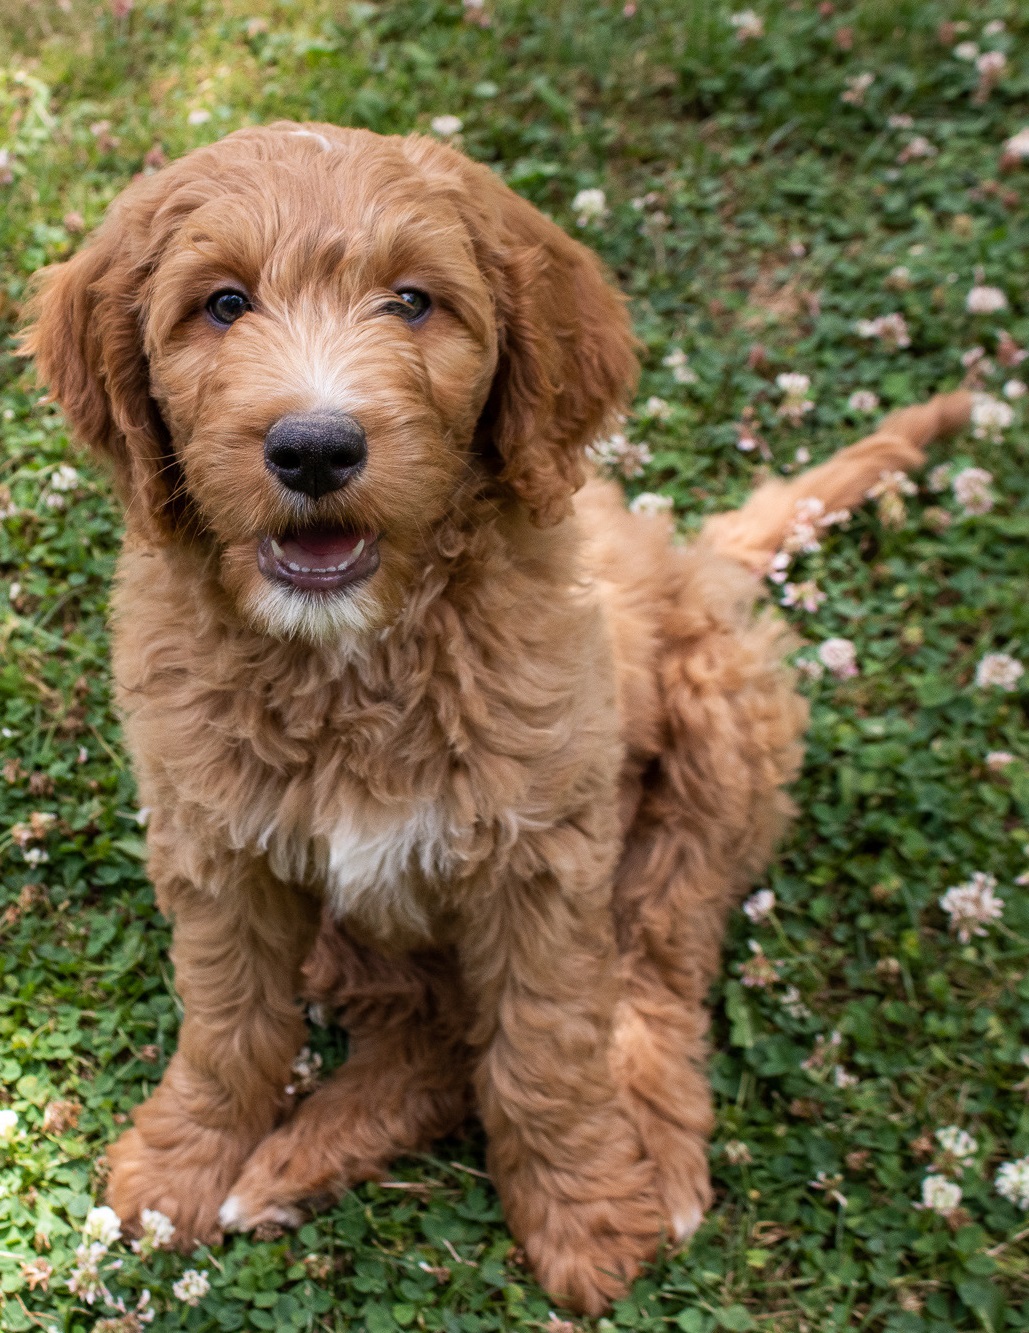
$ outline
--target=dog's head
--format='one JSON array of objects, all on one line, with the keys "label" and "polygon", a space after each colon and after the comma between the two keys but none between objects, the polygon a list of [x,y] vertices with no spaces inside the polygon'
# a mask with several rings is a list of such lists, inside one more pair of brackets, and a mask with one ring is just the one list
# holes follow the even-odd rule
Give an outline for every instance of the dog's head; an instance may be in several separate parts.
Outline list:
[{"label": "dog's head", "polygon": [[78,437],[111,460],[130,528],[151,542],[202,541],[215,549],[221,581],[245,617],[268,633],[317,636],[387,624],[424,557],[426,536],[468,492],[470,477],[525,506],[540,526],[560,520],[583,477],[584,450],[624,403],[636,370],[625,309],[593,256],[483,168],[433,140],[389,138],[330,126],[282,124],[240,131],[130,185],[82,252],[41,274],[24,343]]}]

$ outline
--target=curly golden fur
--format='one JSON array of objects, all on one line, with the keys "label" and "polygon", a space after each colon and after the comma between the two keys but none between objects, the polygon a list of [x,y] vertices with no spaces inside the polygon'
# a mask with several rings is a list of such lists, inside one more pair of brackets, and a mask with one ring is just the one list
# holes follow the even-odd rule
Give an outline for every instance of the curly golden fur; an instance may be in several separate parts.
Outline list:
[{"label": "curly golden fur", "polygon": [[[914,465],[927,438],[968,414],[962,394],[895,416],[878,435],[792,483],[772,483],[685,548],[671,544],[671,520],[629,515],[616,488],[587,480],[585,448],[625,407],[636,371],[628,316],[595,257],[478,165],[439,143],[315,125],[245,129],[129,186],[83,251],[42,275],[25,343],[77,435],[110,460],[128,524],[114,600],[114,668],[125,729],[149,823],[149,871],[174,929],[173,961],[184,1010],[179,1046],[160,1085],[110,1152],[109,1200],[129,1228],[145,1206],[170,1215],[184,1245],[266,1222],[285,1224],[457,1126],[473,1105],[487,1129],[490,1167],[513,1231],[546,1289],[578,1310],[600,1312],[666,1239],[688,1237],[710,1203],[704,995],[715,972],[726,913],[762,868],[786,822],[807,711],[782,660],[790,642],[774,614],[754,610],[759,570],[791,524],[796,499],[813,494],[834,508],[859,502],[883,469]],[[364,428],[368,458],[344,486],[312,496],[286,487],[264,458],[269,429],[289,414],[345,411]],[[337,1010],[352,1039],[349,1059],[330,1081],[296,1106],[284,1090],[304,1033],[301,988]],[[367,539],[362,577],[327,592],[268,562],[269,541],[354,546]],[[228,289],[246,298],[246,313],[227,325],[210,314],[211,294]],[[412,287],[432,297],[424,320],[398,312],[397,293]]]}]

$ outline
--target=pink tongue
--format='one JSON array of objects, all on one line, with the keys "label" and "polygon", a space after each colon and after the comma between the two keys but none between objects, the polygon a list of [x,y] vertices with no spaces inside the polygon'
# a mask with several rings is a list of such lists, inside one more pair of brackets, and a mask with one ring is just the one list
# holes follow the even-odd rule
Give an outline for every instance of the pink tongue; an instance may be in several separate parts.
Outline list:
[{"label": "pink tongue", "polygon": [[351,533],[310,531],[280,542],[285,560],[309,568],[320,566],[326,568],[337,565],[346,560],[361,539],[361,534]]}]

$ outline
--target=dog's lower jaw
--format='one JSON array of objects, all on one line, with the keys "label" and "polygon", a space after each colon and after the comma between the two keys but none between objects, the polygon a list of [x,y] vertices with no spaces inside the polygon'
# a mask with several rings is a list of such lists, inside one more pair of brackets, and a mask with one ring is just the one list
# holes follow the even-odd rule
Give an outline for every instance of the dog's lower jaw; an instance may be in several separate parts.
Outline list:
[{"label": "dog's lower jaw", "polygon": [[336,592],[309,591],[293,588],[264,578],[249,594],[243,608],[245,617],[256,630],[277,639],[298,639],[321,644],[336,642],[357,646],[382,627],[382,609],[366,583]]}]

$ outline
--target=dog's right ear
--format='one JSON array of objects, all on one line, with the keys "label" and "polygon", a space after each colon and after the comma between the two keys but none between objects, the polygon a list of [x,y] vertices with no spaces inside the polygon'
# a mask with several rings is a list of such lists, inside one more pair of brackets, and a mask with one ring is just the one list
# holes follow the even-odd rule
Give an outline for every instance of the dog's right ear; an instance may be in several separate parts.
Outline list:
[{"label": "dog's right ear", "polygon": [[49,387],[49,399],[60,404],[75,437],[112,464],[116,489],[125,508],[127,525],[154,538],[166,537],[178,522],[175,495],[178,473],[167,430],[149,391],[148,369],[142,343],[142,290],[149,272],[125,233],[123,208],[116,204],[91,241],[71,259],[37,273],[25,312],[29,322],[21,338],[20,353],[35,358],[39,382]]}]

